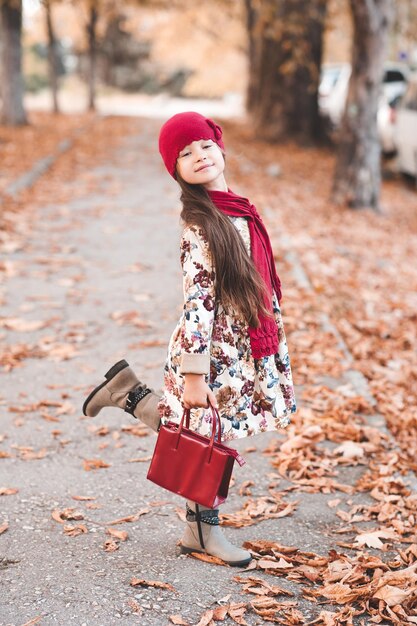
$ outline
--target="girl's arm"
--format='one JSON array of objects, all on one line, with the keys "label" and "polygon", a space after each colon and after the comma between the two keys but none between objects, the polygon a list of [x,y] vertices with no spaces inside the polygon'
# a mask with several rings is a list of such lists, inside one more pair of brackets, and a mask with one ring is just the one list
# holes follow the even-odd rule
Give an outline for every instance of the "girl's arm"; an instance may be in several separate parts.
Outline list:
[{"label": "girl's arm", "polygon": [[185,228],[181,242],[181,259],[183,271],[184,305],[184,317],[181,335],[181,344],[182,350],[180,372],[184,377],[184,389],[182,401],[186,408],[208,407],[209,402],[217,407],[214,395],[206,381],[210,371],[210,344],[214,319],[215,297],[215,290],[214,286],[215,276],[210,253],[202,231],[197,227],[189,226]]}]

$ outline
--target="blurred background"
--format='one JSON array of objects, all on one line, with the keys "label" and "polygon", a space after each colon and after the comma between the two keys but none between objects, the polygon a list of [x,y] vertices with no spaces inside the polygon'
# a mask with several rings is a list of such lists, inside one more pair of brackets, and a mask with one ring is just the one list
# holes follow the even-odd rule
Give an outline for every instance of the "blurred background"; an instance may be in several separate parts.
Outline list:
[{"label": "blurred background", "polygon": [[[71,114],[97,110],[103,114],[148,116],[165,118],[178,111],[192,108],[222,118],[248,117],[258,137],[275,142],[290,138],[303,145],[324,144],[339,146],[339,171],[345,171],[360,137],[367,153],[377,143],[384,157],[391,159],[391,170],[415,177],[417,170],[417,87],[413,72],[417,69],[417,0],[386,0],[376,5],[357,0],[326,0],[277,2],[273,0],[219,0],[198,4],[181,0],[140,0],[125,2],[104,0],[0,0],[2,15],[0,36],[2,79],[0,85],[3,125],[27,124],[29,111],[51,111]],[[377,159],[374,154],[370,168],[376,181],[372,190],[359,190],[351,196],[340,184],[333,197],[351,205],[378,207]],[[348,187],[353,185],[363,163],[358,165]]]}]

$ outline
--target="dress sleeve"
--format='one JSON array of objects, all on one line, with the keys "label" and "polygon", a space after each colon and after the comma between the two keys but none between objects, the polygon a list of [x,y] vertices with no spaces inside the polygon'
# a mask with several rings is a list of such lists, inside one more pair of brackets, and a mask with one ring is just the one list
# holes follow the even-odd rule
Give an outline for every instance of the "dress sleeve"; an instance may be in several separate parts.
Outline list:
[{"label": "dress sleeve", "polygon": [[210,344],[214,319],[215,299],[215,275],[211,255],[203,231],[195,226],[186,226],[181,241],[181,262],[183,271],[184,315],[181,333],[181,353],[180,373],[208,374],[210,370]]}]

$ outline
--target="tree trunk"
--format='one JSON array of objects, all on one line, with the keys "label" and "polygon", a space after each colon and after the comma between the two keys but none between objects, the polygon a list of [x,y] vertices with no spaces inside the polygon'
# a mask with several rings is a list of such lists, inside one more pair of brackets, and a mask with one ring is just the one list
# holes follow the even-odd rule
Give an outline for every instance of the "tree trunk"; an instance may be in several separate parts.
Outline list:
[{"label": "tree trunk", "polygon": [[247,91],[246,106],[258,135],[265,139],[274,141],[290,137],[302,143],[316,142],[321,136],[321,122],[318,109],[318,90],[322,52],[322,38],[327,5],[328,0],[245,0],[248,32],[249,79]]},{"label": "tree trunk", "polygon": [[1,49],[2,89],[2,102],[1,123],[8,125],[22,125],[27,123],[26,115],[23,102],[24,86],[23,87],[22,65],[21,61],[22,57],[21,41],[22,21],[22,4],[21,0],[3,0],[0,2],[1,30]]},{"label": "tree trunk", "polygon": [[51,11],[51,4],[50,0],[44,0],[47,33],[48,39],[48,65],[49,79],[52,95],[53,109],[54,113],[59,113],[58,94],[58,74],[57,70],[58,66],[57,45],[53,27]]},{"label": "tree trunk", "polygon": [[339,204],[345,204],[353,208],[369,207],[378,211],[381,179],[380,164],[380,147],[377,132],[377,112],[383,76],[383,63],[387,53],[389,29],[393,15],[393,0],[350,0],[354,26],[352,61],[352,71],[344,116],[342,122],[333,187],[333,200]]},{"label": "tree trunk", "polygon": [[95,0],[92,0],[89,13],[89,21],[87,25],[89,59],[88,83],[89,99],[88,109],[91,111],[96,111],[95,98],[96,66],[96,58],[97,54],[96,45],[96,29],[98,18],[97,4],[96,4]]}]

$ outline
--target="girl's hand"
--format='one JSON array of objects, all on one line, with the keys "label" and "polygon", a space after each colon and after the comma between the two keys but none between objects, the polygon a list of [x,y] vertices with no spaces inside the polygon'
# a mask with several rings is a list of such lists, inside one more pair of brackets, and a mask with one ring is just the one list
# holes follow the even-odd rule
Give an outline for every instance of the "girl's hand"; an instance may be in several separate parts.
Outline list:
[{"label": "girl's hand", "polygon": [[208,408],[209,404],[217,408],[218,408],[216,397],[206,382],[203,374],[185,374],[184,377],[185,384],[182,399],[182,404],[186,409],[197,408]]}]

